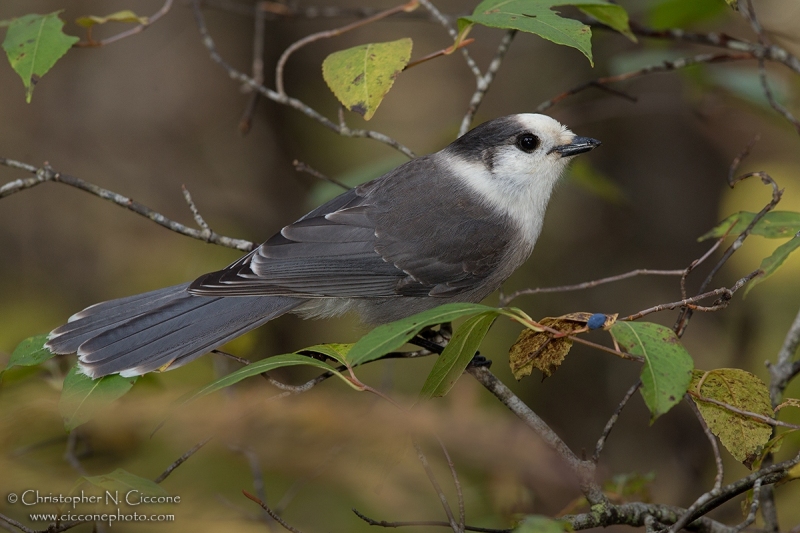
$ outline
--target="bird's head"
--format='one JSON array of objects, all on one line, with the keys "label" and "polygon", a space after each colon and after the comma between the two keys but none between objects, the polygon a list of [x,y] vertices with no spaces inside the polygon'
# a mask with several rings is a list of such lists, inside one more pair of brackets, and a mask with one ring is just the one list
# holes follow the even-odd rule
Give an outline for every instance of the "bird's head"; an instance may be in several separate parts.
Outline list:
[{"label": "bird's head", "polygon": [[539,231],[545,208],[556,183],[573,156],[586,152],[600,145],[600,141],[590,138],[577,136],[566,127],[550,117],[539,114],[518,114],[499,118],[481,124],[452,143],[440,153],[452,173],[467,188],[478,194],[483,202],[510,216],[522,226],[530,228],[529,237],[534,241]]}]

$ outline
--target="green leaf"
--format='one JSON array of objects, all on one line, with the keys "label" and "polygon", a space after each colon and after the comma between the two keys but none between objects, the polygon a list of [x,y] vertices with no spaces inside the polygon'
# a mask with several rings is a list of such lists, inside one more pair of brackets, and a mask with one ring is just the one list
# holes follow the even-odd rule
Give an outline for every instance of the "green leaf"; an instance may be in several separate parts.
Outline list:
[{"label": "green leaf", "polygon": [[6,52],[11,65],[21,78],[26,91],[26,101],[30,103],[34,87],[41,77],[50,70],[53,66],[79,39],[63,33],[62,28],[64,23],[57,15],[62,11],[57,11],[46,15],[30,14],[13,20],[9,26],[2,46]]},{"label": "green leaf", "polygon": [[772,426],[758,420],[735,413],[723,407],[702,400],[694,395],[719,401],[744,411],[752,412],[771,418],[773,414],[768,388],[757,376],[740,369],[726,368],[709,371],[694,370],[690,391],[694,393],[692,398],[711,431],[718,436],[724,447],[739,461],[750,467],[762,448],[768,443],[772,434]]},{"label": "green leaf", "polygon": [[780,268],[791,253],[800,247],[800,235],[798,235],[787,242],[775,249],[773,253],[762,261],[760,268],[765,273],[757,277],[750,282],[745,291],[745,296],[757,285],[762,282],[773,274]]},{"label": "green leaf", "polygon": [[478,348],[497,316],[497,312],[487,312],[472,317],[459,327],[435,363],[422,388],[420,399],[425,400],[435,397],[444,396],[453,386],[474,356]]},{"label": "green leaf", "polygon": [[643,356],[646,360],[641,374],[642,385],[641,393],[651,413],[651,423],[679,402],[689,387],[693,365],[693,360],[672,330],[658,324],[643,322],[617,322],[610,330],[614,338],[623,350],[635,355]]},{"label": "green leaf", "polygon": [[88,28],[98,24],[104,24],[110,22],[135,23],[143,25],[148,24],[148,18],[138,16],[133,12],[129,10],[122,10],[106,16],[105,17],[93,16],[84,16],[76,19],[76,24]]},{"label": "green leaf", "polygon": [[118,375],[111,375],[95,380],[79,372],[78,367],[74,366],[65,378],[59,404],[59,410],[65,422],[65,428],[69,431],[90,420],[97,412],[128,392],[136,381],[138,377],[122,377]]},{"label": "green leaf", "polygon": [[[771,238],[791,238],[800,231],[800,213],[788,211],[772,211],[765,214],[752,229],[751,234]],[[726,218],[706,233],[699,237],[698,241],[721,237],[726,234],[734,237],[743,232],[755,217],[756,213],[741,211]]]},{"label": "green leaf", "polygon": [[0,27],[6,27],[10,25],[13,21],[13,19],[9,19],[7,20],[0,20]]},{"label": "green leaf", "polygon": [[649,24],[657,29],[672,28],[676,27],[681,28],[712,19],[725,12],[725,4],[719,0],[665,0],[655,6],[650,13]]},{"label": "green leaf", "polygon": [[634,43],[638,42],[636,37],[632,32],[629,25],[629,17],[625,9],[618,5],[611,4],[609,5],[598,5],[586,6],[577,5],[578,9],[588,15],[594,18],[625,36]]},{"label": "green leaf", "polygon": [[354,344],[329,343],[331,344],[316,345],[303,349],[296,353],[312,352],[328,356],[333,359],[342,364],[346,364],[347,355]]},{"label": "green leaf", "polygon": [[24,340],[15,348],[10,357],[9,363],[4,371],[16,366],[34,366],[54,357],[54,353],[44,346],[47,341],[47,334],[32,336]]},{"label": "green leaf", "polygon": [[622,28],[624,17],[627,29],[627,16],[622,8],[604,0],[484,0],[475,9],[472,15],[458,19],[459,34],[465,34],[470,24],[475,24],[504,29],[514,29],[538,35],[557,44],[569,46],[579,50],[593,63],[591,48],[591,28],[578,21],[560,17],[552,8],[556,6],[573,5],[617,29]]},{"label": "green leaf", "polygon": [[515,528],[512,533],[562,533],[574,531],[568,521],[558,520],[538,515],[527,515]]},{"label": "green leaf", "polygon": [[[123,469],[119,468],[108,474],[95,476],[84,476],[79,479],[79,483],[84,480],[96,486],[112,492],[117,491],[122,495],[129,494],[133,501],[137,501],[140,496],[168,496],[169,494],[163,487],[148,479],[140,477],[130,473]],[[132,491],[139,491],[134,495]]]},{"label": "green leaf", "polygon": [[427,327],[448,322],[469,315],[485,312],[501,313],[499,309],[479,304],[463,303],[450,303],[397,321],[379,326],[360,339],[352,348],[348,354],[347,359],[351,366],[362,364],[376,359],[401,347],[418,333]]},{"label": "green leaf", "polygon": [[309,357],[296,354],[284,354],[270,357],[246,366],[181,397],[176,403],[186,403],[232,385],[250,377],[282,367],[302,365],[312,366],[331,372],[344,379],[335,369],[326,363]]},{"label": "green leaf", "polygon": [[413,43],[409,37],[395,41],[380,43],[372,43],[333,53],[324,59],[322,67],[324,79],[334,94],[346,108],[363,116],[365,120],[371,119],[379,105],[392,86],[396,77],[409,62]]}]

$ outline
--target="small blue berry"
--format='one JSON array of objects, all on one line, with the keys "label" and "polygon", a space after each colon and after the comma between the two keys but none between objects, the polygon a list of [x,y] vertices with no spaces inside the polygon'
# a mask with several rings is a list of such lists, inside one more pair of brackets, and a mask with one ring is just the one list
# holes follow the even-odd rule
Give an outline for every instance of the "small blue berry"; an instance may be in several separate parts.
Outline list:
[{"label": "small blue berry", "polygon": [[602,328],[606,321],[606,316],[601,313],[594,313],[588,320],[586,324],[589,330],[593,330],[597,329]]}]

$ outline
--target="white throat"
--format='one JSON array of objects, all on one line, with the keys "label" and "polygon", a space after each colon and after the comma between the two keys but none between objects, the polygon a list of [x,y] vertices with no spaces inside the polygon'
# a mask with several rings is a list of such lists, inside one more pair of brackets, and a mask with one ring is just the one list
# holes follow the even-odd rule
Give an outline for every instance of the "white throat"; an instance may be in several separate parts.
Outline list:
[{"label": "white throat", "polygon": [[540,166],[535,173],[519,165],[509,164],[513,161],[499,162],[496,168],[503,168],[503,172],[490,172],[483,163],[467,161],[457,157],[448,157],[447,162],[450,169],[487,207],[507,216],[517,225],[523,239],[532,249],[541,231],[547,205],[555,185],[568,163],[566,159],[555,160],[554,164]]}]

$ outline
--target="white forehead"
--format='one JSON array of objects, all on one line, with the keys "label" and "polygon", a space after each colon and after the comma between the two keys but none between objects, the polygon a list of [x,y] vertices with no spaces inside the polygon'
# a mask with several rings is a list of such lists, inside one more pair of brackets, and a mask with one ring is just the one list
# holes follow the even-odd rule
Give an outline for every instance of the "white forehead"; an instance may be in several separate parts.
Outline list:
[{"label": "white forehead", "polygon": [[531,113],[514,115],[520,125],[534,133],[559,141],[564,140],[568,142],[575,136],[568,128],[549,116]]}]

